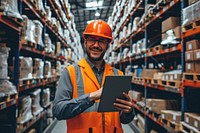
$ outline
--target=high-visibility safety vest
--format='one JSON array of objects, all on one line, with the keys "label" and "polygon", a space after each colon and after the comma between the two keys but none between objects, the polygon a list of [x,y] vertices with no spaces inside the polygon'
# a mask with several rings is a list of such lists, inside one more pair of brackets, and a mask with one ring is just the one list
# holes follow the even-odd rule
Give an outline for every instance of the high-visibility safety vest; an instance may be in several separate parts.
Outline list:
[{"label": "high-visibility safety vest", "polygon": [[[120,116],[119,112],[109,112],[101,113],[97,112],[97,111],[99,100],[98,100],[96,101],[95,101],[94,105],[89,108],[77,116],[73,118],[66,120],[67,128],[67,133],[123,133],[122,126],[121,128]],[[73,88],[73,98],[76,98],[83,94],[87,94],[96,91],[100,88],[101,88],[95,75],[93,71],[85,59],[81,59],[78,63],[78,67],[72,66],[73,65],[67,67],[67,68],[69,72]],[[123,73],[117,69],[113,68],[107,64],[105,64],[105,67],[103,76],[102,85],[103,85],[105,78],[106,75],[123,75]],[[78,72],[81,72],[82,77],[78,77],[76,76]]]}]

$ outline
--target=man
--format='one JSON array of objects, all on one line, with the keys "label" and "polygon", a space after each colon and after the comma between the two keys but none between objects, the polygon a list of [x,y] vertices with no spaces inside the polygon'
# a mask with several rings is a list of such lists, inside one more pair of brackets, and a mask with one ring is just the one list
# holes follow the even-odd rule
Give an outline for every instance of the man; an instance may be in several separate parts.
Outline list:
[{"label": "man", "polygon": [[100,97],[102,93],[102,87],[106,75],[122,75],[123,73],[116,69],[105,63],[103,57],[110,44],[112,41],[112,31],[109,25],[105,22],[101,20],[97,20],[90,23],[86,28],[83,34],[84,39],[84,43],[86,50],[87,56],[79,61],[77,65],[72,65],[66,68],[61,75],[53,104],[53,115],[59,120],[67,120],[67,133],[123,133],[123,130],[121,126],[121,122],[125,124],[130,122],[133,118],[133,106],[131,97],[127,94],[123,94],[128,100],[117,99],[114,105],[120,112],[109,112],[101,113],[97,112],[98,104]]}]

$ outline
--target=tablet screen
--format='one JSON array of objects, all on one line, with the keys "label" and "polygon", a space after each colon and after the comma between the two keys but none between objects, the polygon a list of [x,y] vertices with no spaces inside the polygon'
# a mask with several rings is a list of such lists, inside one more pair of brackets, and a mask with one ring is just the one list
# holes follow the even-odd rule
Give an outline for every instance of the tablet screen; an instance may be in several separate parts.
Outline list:
[{"label": "tablet screen", "polygon": [[118,111],[114,106],[113,104],[116,100],[116,98],[124,98],[123,93],[124,92],[128,93],[127,92],[131,89],[131,82],[132,76],[106,76],[101,97],[98,109],[98,112],[114,112]]}]

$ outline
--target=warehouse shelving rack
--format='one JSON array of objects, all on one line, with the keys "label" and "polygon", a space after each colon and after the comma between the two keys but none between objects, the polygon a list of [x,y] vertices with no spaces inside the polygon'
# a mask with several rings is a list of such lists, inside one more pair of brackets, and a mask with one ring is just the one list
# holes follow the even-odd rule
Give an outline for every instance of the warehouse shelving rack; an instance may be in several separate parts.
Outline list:
[{"label": "warehouse shelving rack", "polygon": [[[168,48],[151,51],[151,46],[148,45],[149,43],[148,39],[150,39],[149,31],[151,26],[156,25],[153,23],[159,24],[159,22],[172,15],[179,16],[182,20],[182,9],[187,6],[187,0],[173,0],[165,6],[159,11],[153,17],[147,21],[141,26],[140,26],[136,32],[132,32],[126,39],[121,42],[119,46],[115,49],[113,51],[117,52],[121,52],[122,50],[119,51],[118,49],[122,49],[126,43],[130,42],[130,44],[139,40],[144,36],[146,40],[146,48],[148,48],[146,53],[133,57],[128,57],[113,65],[114,66],[120,68],[124,68],[127,64],[131,64],[132,67],[135,64],[143,64],[148,68],[147,64],[149,61],[162,60],[166,59],[171,62],[174,58],[179,58],[178,61],[182,66],[182,71],[185,72],[185,42],[196,36],[200,37],[200,30],[199,26],[191,29],[186,32],[182,32],[182,37],[180,43],[174,46]],[[140,78],[136,78],[132,80],[133,85],[133,89],[143,93],[145,98],[146,99],[151,91],[155,90],[158,92],[155,94],[164,93],[175,96],[181,103],[182,120],[184,120],[184,113],[188,111],[194,111],[191,107],[191,102],[195,106],[199,107],[197,104],[197,100],[192,101],[191,99],[198,99],[199,93],[200,83],[199,78],[198,80],[194,80],[183,79],[182,84],[179,88],[175,87],[161,86],[163,85],[153,84],[147,79],[141,80]],[[152,114],[146,110],[145,110],[137,105],[134,105],[135,111],[141,113],[145,118],[145,132],[150,132],[152,125],[148,123],[154,123],[154,127],[159,127],[159,132],[176,132],[175,129],[168,126],[164,123],[158,119]],[[132,16],[131,13],[124,23],[119,27],[118,36],[120,31],[127,25],[127,23]],[[148,2],[152,1],[145,1],[146,6]],[[132,45],[130,45],[130,49],[132,49]],[[188,98],[191,93],[192,96]],[[160,26],[158,24],[156,28]],[[157,43],[152,43],[153,45]],[[199,111],[200,110],[194,110]],[[115,30],[115,25],[114,28]]]},{"label": "warehouse shelving rack", "polygon": [[[35,48],[25,47],[20,40],[21,33],[21,29],[23,24],[21,20],[11,17],[6,16],[0,11],[0,26],[1,31],[5,31],[8,32],[9,37],[13,37],[8,40],[7,46],[11,48],[11,53],[12,57],[9,56],[9,67],[11,64],[14,73],[10,75],[11,77],[10,81],[16,86],[18,93],[14,95],[9,96],[4,99],[1,99],[0,106],[0,130],[13,133],[15,132],[20,133],[27,132],[30,128],[35,127],[38,133],[44,132],[48,133],[56,123],[56,119],[49,125],[44,124],[47,122],[47,113],[46,109],[50,108],[51,104],[45,106],[43,111],[25,124],[23,125],[17,125],[17,118],[19,102],[19,98],[23,95],[26,95],[37,88],[42,88],[49,87],[51,91],[51,102],[53,99],[54,95],[57,84],[56,83],[59,77],[55,77],[38,80],[37,79],[37,83],[24,84],[20,85],[19,74],[19,56],[21,55],[41,58],[43,61],[47,60],[51,61],[55,69],[56,67],[56,61],[60,61],[63,63],[68,60],[61,56],[56,56],[51,54],[47,54],[43,51],[40,51]],[[57,41],[61,42],[62,47],[71,48],[73,53],[73,47],[67,44],[67,42],[48,22],[44,15],[38,10],[34,6],[33,1],[23,0],[18,0],[19,11],[21,15],[25,14],[32,19],[38,20],[44,25],[43,30],[43,34],[42,38],[44,42],[44,33],[49,33],[53,42],[57,42]],[[56,11],[57,9],[53,0],[43,0],[44,8],[46,5],[50,6],[53,12],[53,16],[57,18],[60,22],[63,28],[68,28],[66,24],[63,20],[58,12]],[[65,3],[61,2],[62,8],[66,14],[68,20],[71,18],[66,7]],[[43,91],[41,93],[40,103],[42,103],[42,99]],[[15,59],[13,64],[12,60],[13,56]],[[73,40],[72,36],[70,32],[71,39]]]}]

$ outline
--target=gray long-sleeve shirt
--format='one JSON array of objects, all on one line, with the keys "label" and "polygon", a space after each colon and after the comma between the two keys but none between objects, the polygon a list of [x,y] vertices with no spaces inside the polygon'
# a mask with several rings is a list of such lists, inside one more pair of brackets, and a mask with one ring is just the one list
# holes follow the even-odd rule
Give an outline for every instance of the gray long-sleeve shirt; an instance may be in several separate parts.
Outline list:
[{"label": "gray long-sleeve shirt", "polygon": [[[90,107],[95,103],[91,101],[89,99],[89,94],[84,94],[81,96],[77,98],[72,98],[72,84],[71,82],[69,73],[67,69],[66,69],[64,70],[63,70],[62,74],[59,80],[58,87],[57,91],[56,92],[55,98],[53,102],[53,115],[59,120],[64,120],[72,118],[78,115]],[[99,72],[92,63],[86,58],[86,60],[90,65],[97,78],[100,84],[101,83],[102,75],[103,77],[104,66],[102,66],[102,70],[101,68]],[[123,124],[128,123],[132,120],[134,116],[133,112],[132,112],[128,114],[122,113],[120,115],[120,119]],[[77,76],[79,76],[78,74]]]}]

